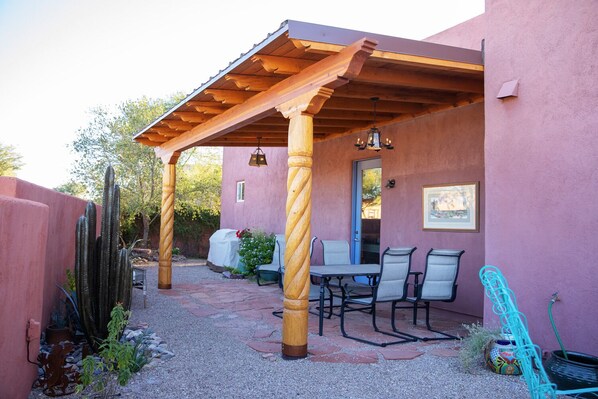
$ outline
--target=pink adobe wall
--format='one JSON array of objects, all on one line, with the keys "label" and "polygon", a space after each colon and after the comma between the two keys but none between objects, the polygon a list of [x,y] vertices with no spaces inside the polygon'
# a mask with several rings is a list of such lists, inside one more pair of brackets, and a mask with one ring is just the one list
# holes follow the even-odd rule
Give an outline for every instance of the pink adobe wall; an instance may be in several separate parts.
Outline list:
[{"label": "pink adobe wall", "polygon": [[[479,104],[446,112],[383,128],[383,135],[390,135],[396,145],[394,151],[383,151],[378,154],[355,150],[353,146],[356,135],[314,144],[312,207],[312,234],[322,239],[351,239],[351,197],[353,160],[382,156],[383,182],[394,177],[397,181],[397,187],[391,190],[383,189],[382,205],[381,246],[416,245],[419,249],[414,256],[414,270],[423,270],[426,252],[432,247],[465,249],[460,276],[459,300],[445,307],[461,312],[481,316],[483,307],[482,289],[477,277],[477,272],[484,261],[483,181],[484,177],[483,142],[483,105]],[[286,148],[266,148],[269,167],[257,169],[246,166],[250,151],[246,149],[226,148],[224,152],[222,212],[221,223],[222,228],[258,227],[273,232],[284,232],[285,218],[287,159]],[[477,233],[439,233],[422,231],[421,185],[425,184],[480,181],[482,194],[481,231]],[[246,199],[244,203],[235,203],[235,181],[246,180]],[[322,247],[318,241],[315,248],[313,263],[322,262]]]},{"label": "pink adobe wall", "polygon": [[[38,276],[43,276],[48,230],[49,209],[47,205],[0,195],[0,356],[2,363],[0,370],[0,398],[26,398],[31,390],[31,385],[37,377],[37,367],[27,362],[26,332],[29,318],[40,321],[42,317],[43,293],[43,280]],[[39,348],[39,335],[30,343],[30,359],[35,361]]]},{"label": "pink adobe wall", "polygon": [[481,50],[481,40],[485,37],[486,27],[486,14],[482,14],[455,26],[424,39],[427,41],[452,46],[467,48],[475,50]]},{"label": "pink adobe wall", "polygon": [[[53,307],[58,303],[59,291],[55,284],[63,284],[66,279],[65,269],[73,269],[75,252],[75,232],[77,220],[84,212],[87,201],[38,186],[34,184],[14,178],[6,177],[0,177],[0,195],[28,200],[46,204],[49,208],[48,239],[45,257],[45,265],[43,271],[43,284],[44,296],[42,318],[42,326],[44,327],[48,324]],[[101,214],[101,207],[97,205],[98,219]],[[30,246],[36,243],[30,241]]]},{"label": "pink adobe wall", "polygon": [[[424,271],[426,252],[432,247],[439,248],[465,249],[460,271],[458,299],[453,303],[438,306],[460,312],[478,316],[482,316],[483,300],[482,287],[476,275],[484,260],[484,158],[483,103],[466,107],[382,128],[383,136],[391,138],[396,148],[392,151],[381,150],[378,154],[367,151],[358,151],[351,147],[356,136],[319,143],[315,146],[312,215],[312,233],[323,239],[351,239],[351,205],[352,165],[354,160],[380,156],[382,160],[382,180],[384,185],[388,179],[395,179],[397,185],[392,189],[382,188],[381,249],[391,246],[418,246],[413,258],[413,270]],[[468,182],[479,181],[481,185],[481,216],[480,233],[426,232],[422,231],[422,185],[427,184]],[[316,262],[321,259],[321,245],[316,246]]]},{"label": "pink adobe wall", "polygon": [[[286,191],[287,169],[287,147],[264,147],[268,164],[268,167],[249,167],[248,162],[251,154],[255,149],[251,147],[242,147],[240,148],[225,148],[223,156],[222,202],[221,213],[221,228],[241,229],[245,228],[260,229],[268,233],[280,233],[284,234],[286,218]],[[236,202],[236,181],[245,180],[245,202]]]},{"label": "pink adobe wall", "polygon": [[[555,320],[566,348],[598,355],[598,279],[596,253],[598,214],[595,204],[598,193],[598,69],[596,59],[598,52],[598,3],[592,0],[541,2],[500,1],[486,0],[487,17],[485,103],[486,125],[486,262],[501,267],[518,298],[519,307],[528,316],[531,338],[545,350],[557,349],[557,343],[549,323],[547,307],[551,294],[558,290],[562,300],[554,306]],[[519,97],[505,100],[495,98],[503,82],[520,78]],[[492,313],[490,304],[486,304],[485,314],[488,318]]]}]

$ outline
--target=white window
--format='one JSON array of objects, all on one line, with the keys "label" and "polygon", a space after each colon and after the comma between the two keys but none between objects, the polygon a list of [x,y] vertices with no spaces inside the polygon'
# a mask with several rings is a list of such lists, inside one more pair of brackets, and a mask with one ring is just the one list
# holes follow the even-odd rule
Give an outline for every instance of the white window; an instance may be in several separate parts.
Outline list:
[{"label": "white window", "polygon": [[238,181],[236,184],[236,202],[244,202],[245,192],[245,181]]}]

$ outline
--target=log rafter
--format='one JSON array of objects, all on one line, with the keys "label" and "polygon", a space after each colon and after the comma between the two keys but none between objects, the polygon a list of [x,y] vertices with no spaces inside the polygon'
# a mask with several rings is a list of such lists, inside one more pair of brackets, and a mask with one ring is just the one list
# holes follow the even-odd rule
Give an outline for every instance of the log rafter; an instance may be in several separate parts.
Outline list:
[{"label": "log rafter", "polygon": [[[268,90],[252,96],[242,103],[214,117],[208,121],[173,139],[156,149],[157,155],[177,151],[181,151],[198,144],[209,138],[213,139],[266,117],[275,113],[275,107],[312,90],[316,87],[327,87],[333,89],[346,83],[351,79],[358,75],[365,61],[375,48],[376,42],[364,38],[349,46],[337,54],[327,57],[298,74],[292,76],[273,86]],[[243,91],[235,93],[252,93]],[[204,90],[205,94],[212,90]]]}]

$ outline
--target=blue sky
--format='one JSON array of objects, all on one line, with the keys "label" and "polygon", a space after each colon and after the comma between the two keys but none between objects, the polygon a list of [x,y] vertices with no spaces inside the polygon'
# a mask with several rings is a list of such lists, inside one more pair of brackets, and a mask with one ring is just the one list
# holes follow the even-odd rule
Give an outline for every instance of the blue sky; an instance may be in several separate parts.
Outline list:
[{"label": "blue sky", "polygon": [[162,97],[178,92],[189,93],[279,27],[284,20],[291,19],[414,39],[422,39],[480,14],[484,12],[484,0],[417,0],[379,0],[375,2],[323,0],[304,0],[300,2],[257,1],[123,0],[0,0],[0,143],[14,145],[26,164],[17,177],[51,189],[67,181],[73,157],[68,146],[76,136],[77,129],[86,126],[90,108],[100,105],[110,106],[143,96]]}]

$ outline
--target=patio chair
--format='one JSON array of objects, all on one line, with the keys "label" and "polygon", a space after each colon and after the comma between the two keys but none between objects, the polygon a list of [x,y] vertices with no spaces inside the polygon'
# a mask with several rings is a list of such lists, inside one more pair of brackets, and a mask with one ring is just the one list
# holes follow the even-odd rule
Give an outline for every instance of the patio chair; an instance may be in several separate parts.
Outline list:
[{"label": "patio chair", "polygon": [[[550,381],[542,363],[541,350],[537,345],[533,344],[529,334],[527,320],[524,314],[519,311],[515,295],[509,287],[505,278],[498,268],[487,264],[479,271],[479,276],[485,288],[485,292],[493,304],[492,310],[499,316],[502,326],[502,333],[513,337],[516,344],[514,354],[520,364],[523,376],[527,384],[532,399],[555,398],[559,395],[566,395],[574,397],[598,397],[598,387],[567,390],[560,390]],[[587,394],[582,396],[579,394]]]},{"label": "patio chair", "polygon": [[[284,280],[284,255],[286,247],[285,241],[283,235],[282,240],[276,242],[281,246],[279,251],[280,255],[280,275],[279,282],[280,288],[284,290],[283,284]],[[319,301],[320,297],[319,287],[312,284],[310,284],[310,289],[308,302],[312,302]],[[331,318],[332,312],[332,294],[329,287],[325,293],[324,299],[329,301],[329,314],[327,318]],[[310,261],[313,254],[313,250],[314,244],[318,237],[313,236],[310,241],[310,247],[309,251]],[[282,314],[282,310],[272,311],[272,314],[280,318]]]},{"label": "patio chair", "polygon": [[285,236],[282,234],[275,234],[275,246],[271,263],[269,264],[258,265],[256,268],[256,281],[259,286],[266,285],[276,284],[276,282],[266,283],[260,283],[260,277],[263,272],[269,272],[278,274],[278,283],[282,288],[282,282],[281,265],[284,261],[284,248],[283,249],[283,255],[280,256],[281,250],[280,252],[281,242],[284,244]]},{"label": "patio chair", "polygon": [[432,249],[428,253],[426,259],[426,266],[422,283],[415,286],[414,290],[415,292],[413,297],[407,297],[406,301],[412,303],[412,306],[405,307],[401,306],[396,308],[412,308],[413,312],[413,324],[417,325],[417,312],[418,308],[424,308],[426,312],[426,326],[428,330],[443,336],[434,338],[426,337],[418,338],[424,341],[441,340],[458,339],[459,337],[440,331],[433,329],[430,324],[429,315],[430,303],[435,301],[452,302],[455,300],[457,292],[457,280],[461,256],[466,251],[460,250]]},{"label": "patio chair", "polygon": [[[352,264],[350,257],[350,248],[349,243],[345,240],[321,240],[323,251],[323,260],[325,266],[334,265],[347,265]],[[337,282],[328,284],[336,290],[330,292],[335,296],[340,297],[342,302],[344,292],[342,289],[343,286],[347,286],[353,297],[358,296],[371,296],[372,292],[371,284],[366,284],[352,279],[343,281],[340,277]]]},{"label": "patio chair", "polygon": [[[417,341],[418,338],[406,333],[403,333],[396,328],[395,309],[397,303],[406,300],[407,296],[407,283],[411,265],[412,254],[416,250],[416,246],[406,248],[388,248],[383,252],[379,277],[373,287],[373,292],[371,296],[365,297],[353,297],[350,292],[347,292],[341,306],[341,332],[344,337],[356,340],[361,342],[383,347],[390,345]],[[390,336],[395,337],[400,339],[389,342],[379,343],[347,334],[345,327],[346,312],[348,311],[371,309],[372,319],[372,323],[375,331]],[[376,320],[376,304],[386,302],[392,302],[391,319],[391,326],[394,333],[382,331],[377,327]],[[354,305],[361,306],[361,309],[347,307],[349,304]]]}]

